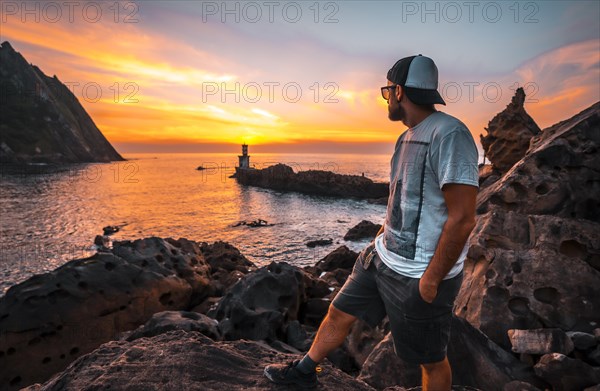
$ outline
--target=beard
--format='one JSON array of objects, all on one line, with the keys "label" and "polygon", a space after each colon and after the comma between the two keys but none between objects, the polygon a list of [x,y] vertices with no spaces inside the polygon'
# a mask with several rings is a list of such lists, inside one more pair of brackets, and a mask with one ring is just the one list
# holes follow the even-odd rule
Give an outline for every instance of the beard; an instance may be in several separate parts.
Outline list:
[{"label": "beard", "polygon": [[405,119],[405,114],[406,116],[405,110],[400,106],[399,102],[394,99],[395,100],[390,100],[388,106],[388,118],[392,121],[401,121]]}]

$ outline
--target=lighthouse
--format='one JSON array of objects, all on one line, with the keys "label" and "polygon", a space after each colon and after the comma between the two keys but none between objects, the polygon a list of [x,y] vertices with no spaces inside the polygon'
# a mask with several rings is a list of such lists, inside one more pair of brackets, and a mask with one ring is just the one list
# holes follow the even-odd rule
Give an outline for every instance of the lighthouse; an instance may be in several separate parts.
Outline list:
[{"label": "lighthouse", "polygon": [[248,154],[248,145],[244,143],[242,146],[242,155],[238,155],[239,161],[239,168],[243,169],[247,169],[251,167],[250,166],[249,160],[250,156]]}]

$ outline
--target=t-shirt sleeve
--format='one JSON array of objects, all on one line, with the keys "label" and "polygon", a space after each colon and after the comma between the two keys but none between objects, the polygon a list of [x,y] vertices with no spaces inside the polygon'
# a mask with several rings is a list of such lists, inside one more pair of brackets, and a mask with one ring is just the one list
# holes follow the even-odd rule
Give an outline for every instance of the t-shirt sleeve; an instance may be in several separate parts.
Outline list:
[{"label": "t-shirt sleeve", "polygon": [[431,151],[431,167],[438,180],[440,190],[446,184],[451,183],[472,185],[478,187],[478,178],[479,174],[478,165],[478,154],[476,146],[472,136],[466,128],[459,127],[446,134],[437,144],[434,139]]}]

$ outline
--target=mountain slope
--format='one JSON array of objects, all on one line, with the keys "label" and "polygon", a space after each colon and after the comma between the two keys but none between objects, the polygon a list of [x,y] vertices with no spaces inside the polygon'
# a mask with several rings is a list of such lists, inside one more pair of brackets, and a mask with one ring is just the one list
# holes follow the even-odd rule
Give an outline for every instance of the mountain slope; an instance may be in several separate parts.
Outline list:
[{"label": "mountain slope", "polygon": [[51,78],[46,75],[36,66],[28,63],[22,55],[14,50],[6,40],[0,47],[0,161],[12,163],[43,162],[61,163],[80,162],[104,162],[124,160],[111,145],[100,131],[72,92],[55,76]]}]

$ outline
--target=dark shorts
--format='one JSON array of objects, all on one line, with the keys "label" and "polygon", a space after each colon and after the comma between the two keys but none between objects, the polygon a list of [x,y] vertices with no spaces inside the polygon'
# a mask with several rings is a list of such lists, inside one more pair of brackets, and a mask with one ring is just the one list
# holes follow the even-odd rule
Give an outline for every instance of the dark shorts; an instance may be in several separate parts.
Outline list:
[{"label": "dark shorts", "polygon": [[449,339],[453,304],[462,283],[463,273],[441,282],[435,299],[431,304],[424,301],[419,292],[419,279],[406,277],[397,273],[384,264],[377,253],[373,242],[358,255],[351,274],[332,303],[335,308],[365,321],[372,327],[378,325],[387,314],[389,318],[396,354],[406,362],[419,364],[439,362],[445,358]]}]

